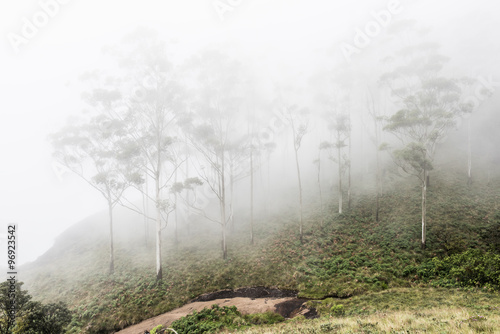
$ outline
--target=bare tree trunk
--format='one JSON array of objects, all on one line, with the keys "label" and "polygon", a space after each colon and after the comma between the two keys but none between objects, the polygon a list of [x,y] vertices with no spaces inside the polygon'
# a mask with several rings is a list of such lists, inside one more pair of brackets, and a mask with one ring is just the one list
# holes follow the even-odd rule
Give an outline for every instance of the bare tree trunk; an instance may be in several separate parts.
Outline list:
[{"label": "bare tree trunk", "polygon": [[254,242],[254,190],[254,182],[253,161],[253,145],[251,145],[250,150],[250,203],[250,222],[251,232],[250,230],[251,238],[251,243],[253,246]]},{"label": "bare tree trunk", "polygon": [[147,198],[148,190],[148,182],[147,175],[146,173],[145,184],[144,182],[145,187],[145,191],[141,191],[142,193],[143,210],[144,224],[144,239],[145,247],[149,246],[148,245],[149,233],[148,202],[148,196]]},{"label": "bare tree trunk", "polygon": [[[187,229],[187,233],[189,237],[191,235],[190,230],[190,193],[191,192],[187,191],[186,198],[186,200],[188,204],[185,209],[187,211],[185,217],[186,217],[186,221],[185,224]],[[189,174],[189,159],[186,159],[186,176],[184,177],[188,178]]]},{"label": "bare tree trunk", "polygon": [[222,245],[223,259],[226,260],[227,258],[226,226],[226,211],[225,204],[226,206],[225,189],[225,159],[224,150],[222,150],[221,159],[221,175],[220,180],[221,198],[220,203],[221,215],[222,237]]},{"label": "bare tree trunk", "polygon": [[318,172],[317,178],[318,188],[319,189],[320,205],[321,222],[322,224],[324,219],[323,202],[322,192],[321,183],[321,150],[322,149],[318,150],[318,168],[317,172]]},{"label": "bare tree trunk", "polygon": [[[174,195],[174,203],[175,211],[174,216],[175,224],[174,222],[175,228],[175,244],[177,247],[178,243],[178,217],[177,198],[177,192],[175,192]],[[177,183],[177,168],[174,173],[174,182]]]},{"label": "bare tree trunk", "polygon": [[110,195],[108,190],[108,206],[109,222],[110,242],[110,260],[109,273],[110,275],[114,273],[114,250],[113,229],[113,206]]},{"label": "bare tree trunk", "polygon": [[[348,142],[348,189],[347,193],[348,199],[348,210],[352,209],[351,208],[351,182],[351,160],[352,162],[351,155],[351,132],[349,129]],[[350,126],[350,112],[349,114],[349,128]]]},{"label": "bare tree trunk", "polygon": [[234,194],[234,167],[233,165],[234,161],[231,161],[230,166],[230,193],[229,212],[230,216],[229,217],[229,224],[231,232],[235,231],[234,230],[234,218],[233,216],[234,212],[233,208]]},{"label": "bare tree trunk", "polygon": [[426,204],[427,178],[427,172],[424,168],[424,179],[422,182],[422,235],[421,248],[424,249],[426,248]]},{"label": "bare tree trunk", "polygon": [[338,149],[337,147],[338,153],[338,192],[339,200],[338,198],[339,208],[339,214],[342,214],[343,201],[342,186],[342,173],[341,169],[342,167],[341,156],[341,152],[340,143]]},{"label": "bare tree trunk", "polygon": [[270,155],[268,156],[267,173],[267,181],[266,204],[266,216],[269,217],[270,217],[270,198],[271,194],[270,179]]},{"label": "bare tree trunk", "polygon": [[162,246],[161,233],[161,220],[160,193],[160,165],[161,167],[160,156],[158,159],[158,168],[156,172],[155,179],[156,206],[156,277],[157,281],[162,280],[162,271],[161,250]]},{"label": "bare tree trunk", "polygon": [[470,118],[468,121],[467,133],[468,149],[467,147],[468,153],[468,177],[467,184],[470,185],[472,184],[472,172],[471,174],[472,166],[472,156],[471,139]]},{"label": "bare tree trunk", "polygon": [[295,148],[295,155],[297,174],[298,178],[299,192],[300,215],[300,223],[299,227],[300,241],[302,244],[303,240],[303,208],[302,193],[302,189],[300,171],[298,156],[298,148]]},{"label": "bare tree trunk", "polygon": [[[379,222],[380,200],[381,190],[381,181],[380,160],[380,154],[377,146],[376,157],[376,222]],[[378,145],[378,140],[377,143]]]}]

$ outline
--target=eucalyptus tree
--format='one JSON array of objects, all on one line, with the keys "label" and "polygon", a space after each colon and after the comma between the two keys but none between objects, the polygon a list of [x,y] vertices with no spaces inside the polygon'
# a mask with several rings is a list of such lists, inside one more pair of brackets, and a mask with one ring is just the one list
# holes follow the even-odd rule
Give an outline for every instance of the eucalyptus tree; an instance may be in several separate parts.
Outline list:
[{"label": "eucalyptus tree", "polygon": [[337,176],[338,198],[338,213],[343,214],[343,176],[349,167],[350,163],[349,157],[343,152],[348,145],[348,141],[350,137],[350,119],[348,115],[341,113],[335,114],[327,115],[328,121],[328,129],[332,137],[332,141],[325,141],[320,144],[320,150],[325,150],[329,152],[329,158],[337,164]]},{"label": "eucalyptus tree", "polygon": [[[344,70],[332,69],[316,74],[311,81],[316,91],[315,102],[319,111],[318,116],[323,120],[330,139],[320,143],[319,150],[323,150],[327,151],[329,159],[334,162],[337,166],[334,179],[337,179],[338,205],[338,213],[343,214],[343,207],[344,189],[343,185],[344,173],[348,172],[347,202],[350,209],[351,197],[351,100],[352,75]],[[320,161],[318,160],[318,168],[320,168]]]},{"label": "eucalyptus tree", "polygon": [[[168,224],[168,216],[175,208],[169,196],[174,180],[175,174],[182,162],[179,158],[177,140],[178,127],[176,123],[178,116],[182,110],[184,97],[177,79],[176,67],[170,60],[166,43],[160,40],[154,32],[138,30],[124,38],[121,44],[108,50],[115,58],[121,70],[125,82],[123,86],[125,102],[123,121],[128,124],[128,138],[134,145],[137,153],[134,160],[137,168],[142,170],[145,176],[143,183],[151,180],[154,185],[153,194],[148,193],[143,187],[135,187],[140,191],[154,204],[155,212],[154,216],[147,218],[155,220],[156,262],[156,280],[161,280],[163,275],[162,264],[162,232]],[[129,208],[146,215],[143,211],[129,203]]]},{"label": "eucalyptus tree", "polygon": [[299,229],[300,241],[303,242],[303,192],[299,158],[299,151],[301,147],[303,138],[307,134],[309,125],[308,114],[309,114],[308,110],[304,108],[300,108],[296,105],[285,105],[283,108],[283,113],[284,114],[292,133],[292,138],[298,183],[299,193],[299,214],[300,212]]},{"label": "eucalyptus tree", "polygon": [[[246,136],[240,136],[239,138],[229,141],[227,147],[227,151],[229,170],[229,195],[228,199],[229,211],[229,226],[232,231],[234,228],[234,213],[235,193],[234,188],[237,182],[242,180],[249,176],[253,177],[251,170],[253,169],[252,162],[253,162],[252,157],[253,150],[247,143]],[[250,151],[250,157],[249,159],[247,151]],[[250,160],[250,167],[246,166]]]},{"label": "eucalyptus tree", "polygon": [[218,223],[221,227],[222,253],[223,260],[227,258],[227,227],[231,218],[227,213],[228,207],[227,180],[230,169],[229,153],[234,143],[238,142],[244,134],[241,130],[240,114],[243,98],[243,84],[242,69],[239,62],[227,55],[213,49],[206,49],[194,57],[188,64],[191,76],[191,84],[197,98],[192,104],[193,112],[191,122],[186,122],[184,130],[189,136],[191,145],[198,151],[200,159],[197,164],[199,176],[219,202],[219,217],[213,217],[202,208],[194,207],[195,211],[210,221]]},{"label": "eucalyptus tree", "polygon": [[387,86],[390,90],[397,106],[397,111],[390,116],[384,129],[394,135],[400,140],[401,146],[395,149],[392,153],[395,163],[405,172],[415,177],[420,181],[421,189],[421,216],[422,232],[421,247],[426,248],[426,214],[427,188],[429,184],[429,172],[434,168],[433,163],[437,145],[445,136],[448,130],[453,127],[458,117],[471,110],[471,105],[464,102],[462,92],[458,80],[443,75],[442,70],[448,59],[438,53],[438,45],[429,42],[405,47],[396,53],[397,58],[392,59],[392,70],[381,76],[381,83]]},{"label": "eucalyptus tree", "polygon": [[372,91],[368,90],[366,101],[366,108],[368,112],[373,123],[373,131],[370,135],[370,138],[375,147],[376,161],[376,210],[375,217],[377,222],[379,221],[380,205],[380,198],[382,194],[383,190],[383,181],[381,167],[381,151],[384,151],[386,149],[386,145],[382,142],[384,115],[382,109],[381,102],[374,97]]},{"label": "eucalyptus tree", "polygon": [[[130,168],[127,160],[132,157],[134,153],[130,148],[126,139],[128,133],[124,122],[113,118],[106,114],[100,113],[79,124],[69,123],[58,132],[51,135],[50,139],[54,148],[54,156],[58,162],[64,165],[101,194],[106,200],[108,206],[110,253],[109,272],[114,273],[113,212],[113,208],[119,203],[124,192],[132,182],[138,178],[137,172]],[[101,90],[93,93],[93,101],[98,104],[106,104],[109,109],[121,96],[115,92]]]}]

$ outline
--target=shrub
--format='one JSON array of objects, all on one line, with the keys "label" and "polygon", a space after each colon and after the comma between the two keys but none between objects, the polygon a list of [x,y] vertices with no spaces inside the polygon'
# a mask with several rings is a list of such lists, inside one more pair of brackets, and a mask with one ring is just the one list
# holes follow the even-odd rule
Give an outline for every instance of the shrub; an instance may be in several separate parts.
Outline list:
[{"label": "shrub", "polygon": [[485,287],[483,286],[498,288],[500,287],[500,255],[489,252],[484,252],[478,249],[473,249],[447,257],[441,260],[434,258],[428,266],[432,265],[434,267],[432,271],[436,278],[448,280],[460,286],[477,287]]},{"label": "shrub", "polygon": [[271,312],[267,312],[242,316],[235,306],[228,307],[226,306],[221,307],[217,305],[213,305],[210,309],[205,308],[199,312],[194,311],[187,316],[173,322],[171,326],[175,330],[180,334],[195,334],[210,333],[218,331],[224,328],[229,329],[243,328],[252,325],[273,324],[284,321],[284,319],[281,315]]}]

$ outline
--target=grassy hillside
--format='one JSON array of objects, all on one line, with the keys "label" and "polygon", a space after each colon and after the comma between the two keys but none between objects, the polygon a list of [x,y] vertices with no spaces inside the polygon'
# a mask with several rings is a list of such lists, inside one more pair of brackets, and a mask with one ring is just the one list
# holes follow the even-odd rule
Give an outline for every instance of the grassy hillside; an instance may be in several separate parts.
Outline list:
[{"label": "grassy hillside", "polygon": [[[200,294],[221,289],[248,286],[270,286],[298,290],[300,296],[315,299],[331,298],[316,307],[329,317],[332,305],[343,304],[344,314],[371,316],[375,312],[404,312],[415,312],[406,296],[417,293],[415,288],[426,290],[441,287],[458,287],[461,291],[475,288],[481,301],[478,305],[486,310],[499,306],[497,282],[490,277],[496,277],[498,244],[500,240],[500,178],[492,178],[489,183],[478,181],[468,188],[463,175],[433,173],[428,196],[428,248],[420,250],[420,189],[410,180],[400,180],[387,187],[381,200],[380,222],[374,220],[375,197],[367,195],[358,195],[350,211],[342,215],[335,214],[334,198],[330,199],[331,205],[321,212],[316,204],[309,205],[305,227],[304,244],[299,243],[297,216],[292,211],[257,221],[255,246],[249,245],[249,234],[242,222],[229,239],[229,259],[225,262],[221,258],[218,234],[205,233],[192,236],[182,235],[177,246],[170,235],[166,236],[164,254],[164,281],[160,284],[155,283],[154,246],[146,247],[138,240],[123,240],[116,245],[116,272],[112,277],[106,274],[108,251],[106,238],[94,238],[90,233],[78,238],[78,233],[67,233],[47,255],[23,270],[26,286],[36,299],[46,302],[63,300],[75,311],[70,333],[109,333],[179,306]],[[442,300],[450,300],[450,306],[459,307],[454,290],[439,290]],[[324,319],[310,325],[319,328],[330,321]],[[471,264],[471,258],[484,256],[486,260]],[[472,248],[482,250],[476,254],[463,253]],[[431,309],[435,305],[431,303],[421,308]],[[398,300],[396,309],[390,299]],[[74,229],[86,228],[83,223]],[[463,268],[453,272],[452,267]],[[344,329],[352,328],[346,323]]]}]

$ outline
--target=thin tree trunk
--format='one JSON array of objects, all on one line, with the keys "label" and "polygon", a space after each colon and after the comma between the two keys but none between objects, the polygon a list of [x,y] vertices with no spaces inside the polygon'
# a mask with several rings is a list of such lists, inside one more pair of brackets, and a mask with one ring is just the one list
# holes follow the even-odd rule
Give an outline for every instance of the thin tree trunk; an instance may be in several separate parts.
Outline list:
[{"label": "thin tree trunk", "polygon": [[324,218],[323,215],[324,215],[323,208],[322,187],[321,189],[321,150],[318,150],[318,171],[317,180],[319,191],[320,202],[320,206],[321,222],[323,223]]},{"label": "thin tree trunk", "polygon": [[226,235],[227,237],[226,228],[226,211],[225,204],[226,206],[225,191],[225,163],[224,150],[222,150],[221,161],[221,175],[220,179],[221,199],[220,203],[221,215],[222,237],[222,245],[223,259],[226,260],[227,258],[227,250]]},{"label": "thin tree trunk", "polygon": [[161,245],[162,241],[161,240],[161,216],[160,199],[161,201],[160,194],[160,168],[161,166],[160,157],[158,157],[158,166],[155,177],[155,182],[156,204],[156,277],[157,281],[162,280],[162,276]]},{"label": "thin tree trunk", "polygon": [[426,248],[426,201],[427,181],[426,183],[427,177],[427,173],[425,169],[424,170],[424,179],[422,182],[422,235],[421,248],[424,249]]},{"label": "thin tree trunk", "polygon": [[471,139],[471,135],[470,122],[470,118],[468,121],[467,135],[468,141],[468,177],[467,184],[470,185],[472,184],[472,158]]},{"label": "thin tree trunk", "polygon": [[349,158],[348,167],[348,190],[347,194],[348,198],[348,210],[352,209],[351,208],[351,202],[352,200],[351,195],[352,197],[351,188],[351,161],[352,163],[351,154],[351,140],[350,121],[350,112],[349,115],[349,125],[348,148],[348,160]]},{"label": "thin tree trunk", "polygon": [[303,212],[302,191],[300,171],[298,156],[298,148],[295,147],[295,155],[297,174],[298,178],[299,190],[299,194],[300,214],[300,223],[299,227],[300,241],[302,244],[303,240]]},{"label": "thin tree trunk", "polygon": [[271,194],[270,179],[270,155],[268,156],[267,173],[267,186],[266,199],[267,197],[266,204],[266,216],[269,217],[270,217],[270,198]]},{"label": "thin tree trunk", "polygon": [[[175,244],[177,247],[178,243],[178,217],[177,198],[177,192],[175,192],[174,195],[174,204],[175,210],[174,214],[175,226]],[[177,176],[177,168],[174,173],[174,181],[176,184],[178,179]]]},{"label": "thin tree trunk", "polygon": [[[108,204],[109,222],[110,242],[110,257],[109,274],[113,274],[114,272],[114,250],[113,229],[113,205],[111,201],[111,197],[108,197]],[[109,192],[108,191],[108,196],[110,196]]]},{"label": "thin tree trunk", "polygon": [[148,190],[148,184],[147,175],[146,173],[145,184],[145,189],[142,193],[143,210],[144,216],[143,214],[144,220],[144,239],[145,247],[149,246],[148,245],[149,234],[148,207],[148,196],[147,198]]},{"label": "thin tree trunk", "polygon": [[254,207],[254,183],[253,162],[253,145],[251,145],[250,150],[250,203],[250,222],[251,232],[250,230],[251,238],[251,243],[253,246],[254,242],[254,211],[253,213]]},{"label": "thin tree trunk", "polygon": [[380,156],[378,148],[378,144],[377,142],[376,162],[376,222],[379,222],[380,201],[381,185],[381,181],[380,160]]},{"label": "thin tree trunk", "polygon": [[343,199],[342,190],[342,174],[341,167],[342,169],[341,154],[341,150],[340,146],[337,148],[338,152],[338,192],[339,200],[338,198],[339,204],[339,214],[342,214]]},{"label": "thin tree trunk", "polygon": [[229,212],[230,216],[229,219],[229,224],[231,232],[235,231],[234,230],[234,219],[233,215],[234,213],[233,207],[234,193],[234,165],[233,167],[234,159],[230,164],[230,195]]},{"label": "thin tree trunk", "polygon": [[[185,225],[186,225],[188,237],[189,236],[191,235],[190,230],[190,192],[188,189],[186,196],[187,205],[186,206],[186,216],[185,214],[186,220]],[[189,159],[186,159],[186,176],[184,177],[188,178],[189,174]],[[187,148],[187,144],[186,147]],[[187,153],[187,149],[186,150]]]}]

